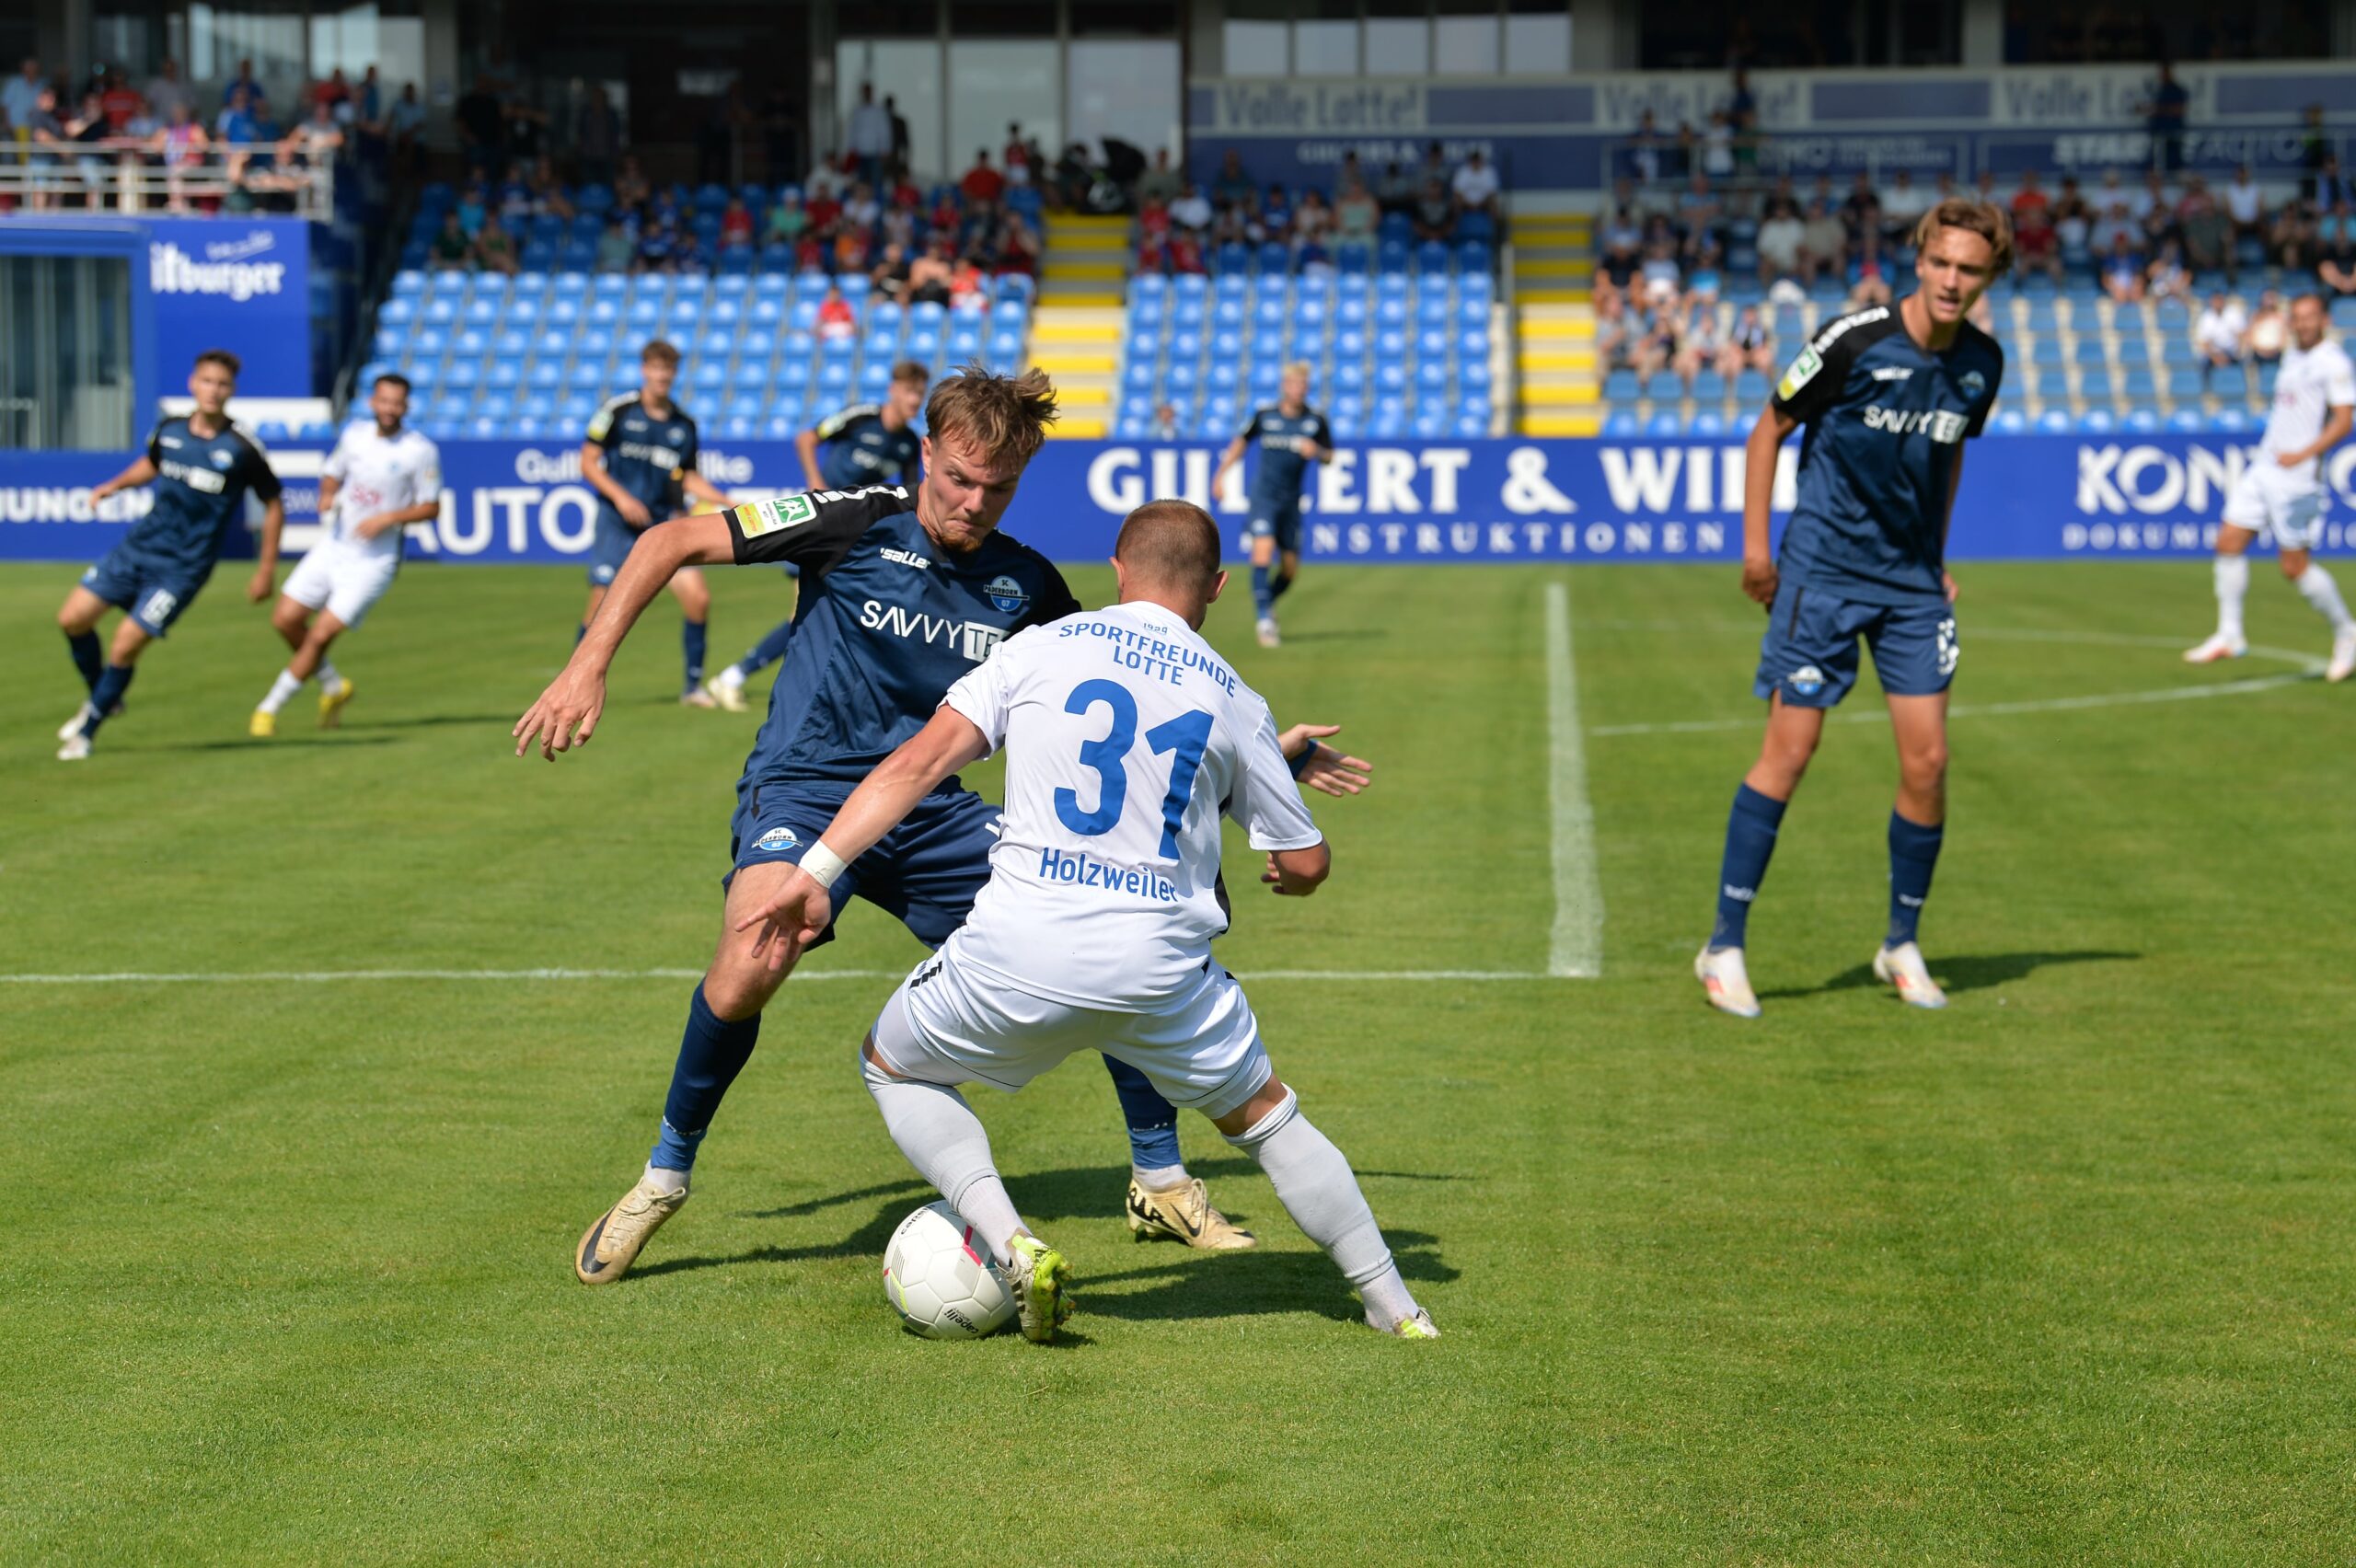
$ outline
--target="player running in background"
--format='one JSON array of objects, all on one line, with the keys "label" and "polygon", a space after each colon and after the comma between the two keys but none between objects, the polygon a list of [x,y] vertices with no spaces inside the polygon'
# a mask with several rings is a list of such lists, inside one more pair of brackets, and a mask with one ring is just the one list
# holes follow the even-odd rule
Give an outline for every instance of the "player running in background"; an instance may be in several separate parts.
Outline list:
[{"label": "player running in background", "polygon": [[1248,447],[1257,445],[1261,457],[1250,485],[1252,580],[1258,640],[1263,647],[1276,647],[1281,640],[1273,606],[1298,577],[1302,491],[1310,464],[1331,460],[1333,438],[1326,418],[1308,406],[1310,366],[1299,362],[1284,366],[1277,404],[1260,408],[1245,429],[1224,451],[1212,478],[1212,492],[1218,493],[1230,470],[1243,458]]},{"label": "player running in background", "polygon": [[282,706],[316,673],[320,683],[319,724],[334,729],[355,689],[326,659],[328,649],[343,631],[359,628],[369,609],[390,587],[401,562],[405,528],[438,514],[441,485],[438,448],[422,432],[404,426],[410,387],[405,377],[387,372],[373,384],[370,401],[373,424],[352,423],[342,432],[321,470],[319,505],[322,536],[289,576],[272,615],[273,625],[294,653],[250,718],[248,733],[259,738],[272,737]]},{"label": "player running in background", "polygon": [[[1771,703],[1763,745],[1736,795],[1727,832],[1715,925],[1694,966],[1711,1005],[1741,1018],[1760,1012],[1744,962],[1748,914],[1767,869],[1783,815],[1822,735],[1826,712],[1846,696],[1858,674],[1860,639],[1870,648],[1896,740],[1900,778],[1888,826],[1889,924],[1872,970],[1914,1007],[1945,1006],[1917,947],[1917,928],[1942,843],[1946,801],[1947,693],[1960,652],[1944,552],[1967,439],[1981,434],[2004,375],[2002,349],[1966,317],[2010,260],[2010,225],[2001,209],[1984,202],[1957,198],[1937,203],[1915,227],[1917,290],[1896,306],[1878,306],[1834,319],[1794,359],[1749,438],[1742,590],[1771,610],[1753,689]],[[1781,443],[1804,425],[1796,503],[1776,558],[1769,553],[1771,500]]]},{"label": "player running in background", "polygon": [[[670,398],[681,357],[675,346],[660,339],[648,341],[641,352],[641,389],[609,399],[592,419],[581,451],[583,476],[601,497],[589,572],[590,591],[577,642],[596,617],[599,605],[641,532],[679,512],[682,490],[713,507],[725,508],[728,497],[698,472],[699,448],[695,422]],[[701,688],[708,636],[709,591],[700,572],[689,567],[669,583],[683,610],[684,704],[709,708],[714,703]]]},{"label": "player running in background", "polygon": [[[547,758],[591,737],[605,702],[605,673],[629,628],[675,571],[690,563],[799,564],[804,584],[794,657],[786,663],[738,787],[722,941],[692,998],[657,1142],[639,1182],[584,1234],[574,1264],[584,1284],[621,1278],[653,1232],[686,1202],[692,1165],[718,1105],[757,1043],[762,1011],[791,970],[774,971],[733,927],[769,898],[861,778],[930,720],[948,688],[1014,632],[1080,609],[1055,566],[996,529],[1056,410],[1045,375],[1007,377],[970,368],[932,391],[920,486],[791,496],[666,524],[646,535],[615,582],[612,598],[562,673],[515,726],[519,755],[537,742]],[[838,902],[858,894],[900,919],[918,940],[935,948],[964,921],[987,875],[1000,813],[952,780],[928,797],[836,887]],[[1108,1059],[1129,1129],[1133,1164],[1126,1203],[1132,1229],[1218,1251],[1250,1247],[1253,1239],[1224,1219],[1182,1162],[1172,1108],[1138,1071]],[[1355,793],[1365,782],[1365,764],[1316,744],[1328,729],[1296,728],[1284,738],[1306,781],[1331,793]]]},{"label": "player running in background", "polygon": [[[929,367],[911,359],[895,364],[885,400],[849,406],[798,434],[795,444],[810,490],[854,490],[872,485],[900,485],[913,490],[919,480],[919,440],[913,422],[923,408],[930,377]],[[721,708],[733,712],[746,709],[744,688],[749,676],[783,658],[791,640],[795,619],[789,615],[744,658],[720,671],[705,688]]]},{"label": "player running in background", "polygon": [[1276,894],[1311,895],[1329,875],[1331,855],[1293,780],[1267,706],[1198,635],[1206,612],[1225,584],[1218,524],[1194,504],[1166,500],[1138,508],[1124,521],[1114,557],[1120,605],[1025,629],[951,688],[935,716],[865,779],[764,904],[737,923],[780,966],[831,919],[828,888],[958,768],[1005,749],[1005,822],[970,917],[888,998],[860,1050],[862,1075],[895,1143],[987,1244],[1009,1281],[1025,1338],[1048,1342],[1070,1308],[1068,1262],[1024,1226],[994,1167],[987,1132],[954,1086],[980,1082],[1011,1093],[1077,1051],[1098,1051],[1140,1070],[1170,1101],[1199,1111],[1265,1169],[1288,1211],[1361,1292],[1366,1322],[1402,1338],[1438,1337],[1408,1289],[1345,1157],[1299,1111],[1296,1094],[1276,1077],[1243,991],[1210,952],[1230,920],[1220,873],[1222,814],[1243,825]]},{"label": "player running in background", "polygon": [[[124,471],[91,490],[93,505],[123,489],[153,484],[154,504],[117,547],[87,571],[56,616],[88,698],[59,732],[59,760],[85,760],[104,721],[118,712],[144,646],[164,635],[202,588],[243,517],[248,492],[265,502],[259,561],[247,591],[250,602],[260,603],[271,595],[284,515],[280,485],[260,444],[235,425],[225,411],[241,364],[235,353],[211,349],[198,356],[189,382],[194,411],[161,420],[151,433],[144,455]],[[125,611],[103,660],[97,626],[110,605]]]},{"label": "player running in background", "polygon": [[2215,634],[2183,655],[2189,663],[2203,663],[2241,656],[2246,651],[2242,612],[2249,574],[2246,552],[2254,539],[2269,536],[2278,548],[2282,573],[2334,629],[2327,679],[2338,684],[2356,672],[2356,625],[2332,576],[2310,553],[2320,540],[2330,493],[2321,469],[2324,455],[2348,436],[2356,419],[2356,370],[2341,343],[2327,338],[2328,312],[2323,296],[2310,292],[2292,301],[2290,318],[2292,342],[2281,357],[2271,409],[2258,455],[2239,475],[2228,497],[2212,569],[2220,617]]}]

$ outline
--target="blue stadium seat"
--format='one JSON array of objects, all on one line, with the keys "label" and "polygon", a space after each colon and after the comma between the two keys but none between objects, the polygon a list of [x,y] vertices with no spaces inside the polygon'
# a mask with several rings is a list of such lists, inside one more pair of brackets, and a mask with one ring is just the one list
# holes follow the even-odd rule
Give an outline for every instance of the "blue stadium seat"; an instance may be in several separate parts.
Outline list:
[{"label": "blue stadium seat", "polygon": [[2036,420],[2036,429],[2042,432],[2057,434],[2066,434],[2070,432],[2073,421],[2067,410],[2059,409],[2047,409]]},{"label": "blue stadium seat", "polygon": [[2058,337],[2040,337],[2031,344],[2030,363],[2038,367],[2058,366],[2067,363],[2063,345]]},{"label": "blue stadium seat", "polygon": [[1705,409],[1696,412],[1688,428],[1688,433],[1699,437],[1718,437],[1727,433],[1726,421],[1719,412]]},{"label": "blue stadium seat", "polygon": [[1684,433],[1683,422],[1680,414],[1672,411],[1663,410],[1655,412],[1647,422],[1646,428],[1646,433],[1657,438],[1680,436]]},{"label": "blue stadium seat", "polygon": [[1728,389],[1725,378],[1715,371],[1703,370],[1696,374],[1692,394],[1697,400],[1711,402],[1724,402]]},{"label": "blue stadium seat", "polygon": [[2094,434],[2108,433],[2116,428],[2116,419],[2111,410],[2107,408],[2096,407],[2087,409],[2078,420],[2077,428],[2081,432]]},{"label": "blue stadium seat", "polygon": [[2026,432],[2029,427],[2027,416],[2019,409],[2007,407],[1997,410],[1992,418],[1991,428],[2000,433],[2015,434]]},{"label": "blue stadium seat", "polygon": [[2157,383],[2153,372],[2146,364],[2124,368],[2119,382],[2119,395],[2131,400],[2150,399],[2157,395]]},{"label": "blue stadium seat", "polygon": [[2107,363],[2107,355],[2104,344],[2100,338],[2089,334],[2079,337],[2073,358],[2078,365],[2102,365]]},{"label": "blue stadium seat", "polygon": [[1734,396],[1738,402],[1747,405],[1754,405],[1763,402],[1769,395],[1771,383],[1764,375],[1755,370],[1746,369],[1738,374],[1734,386]]},{"label": "blue stadium seat", "polygon": [[2168,390],[2170,397],[2177,398],[2197,398],[2203,392],[2203,377],[2200,368],[2186,365],[2172,368],[2169,374]]},{"label": "blue stadium seat", "polygon": [[2108,369],[2098,367],[2083,368],[2080,374],[2080,396],[2088,398],[2108,398],[2114,396],[2113,380]]},{"label": "blue stadium seat", "polygon": [[2128,410],[2122,418],[2124,429],[2140,433],[2156,432],[2163,426],[2157,410],[2147,407],[2139,407]]},{"label": "blue stadium seat", "polygon": [[1633,369],[1613,369],[1606,377],[1603,391],[1606,401],[1616,403],[1633,402],[1644,394],[1638,376]]},{"label": "blue stadium seat", "polygon": [[2208,419],[2199,409],[2184,408],[2174,411],[2166,420],[2166,428],[2177,432],[2199,433],[2208,427]]},{"label": "blue stadium seat", "polygon": [[1663,370],[1654,373],[1645,386],[1645,395],[1657,402],[1680,398],[1683,394],[1683,386],[1679,377],[1672,372]]},{"label": "blue stadium seat", "polygon": [[2219,410],[2212,419],[2212,427],[2220,432],[2244,435],[2257,427],[2257,422],[2246,409],[2226,405]]},{"label": "blue stadium seat", "polygon": [[2222,398],[2246,398],[2248,392],[2248,383],[2243,368],[2240,364],[2229,364],[2213,370],[2211,374],[2209,390]]},{"label": "blue stadium seat", "polygon": [[2038,396],[2044,400],[2065,399],[2070,396],[2067,372],[2060,366],[2047,366],[2034,371],[2035,387]]}]

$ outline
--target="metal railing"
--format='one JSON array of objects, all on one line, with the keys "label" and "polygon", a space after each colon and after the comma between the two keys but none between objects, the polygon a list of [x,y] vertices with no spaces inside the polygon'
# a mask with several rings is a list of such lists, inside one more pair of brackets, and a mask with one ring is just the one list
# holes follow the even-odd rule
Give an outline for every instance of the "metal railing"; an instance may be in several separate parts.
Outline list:
[{"label": "metal railing", "polygon": [[0,143],[0,198],[10,199],[17,212],[75,211],[143,214],[273,210],[325,220],[333,213],[335,168],[332,155],[305,151],[299,137],[274,143],[209,143],[201,149],[174,151],[160,134],[151,138],[113,138],[92,142]]}]

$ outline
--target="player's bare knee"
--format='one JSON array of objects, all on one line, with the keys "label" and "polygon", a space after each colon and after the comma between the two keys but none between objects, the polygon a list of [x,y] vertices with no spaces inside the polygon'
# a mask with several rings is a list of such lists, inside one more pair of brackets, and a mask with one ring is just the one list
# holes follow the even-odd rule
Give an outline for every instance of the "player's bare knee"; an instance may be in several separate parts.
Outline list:
[{"label": "player's bare knee", "polygon": [[708,970],[703,985],[706,1005],[722,1020],[734,1022],[757,1015],[779,988],[791,967],[772,974],[763,960],[750,952],[748,941],[732,941]]}]

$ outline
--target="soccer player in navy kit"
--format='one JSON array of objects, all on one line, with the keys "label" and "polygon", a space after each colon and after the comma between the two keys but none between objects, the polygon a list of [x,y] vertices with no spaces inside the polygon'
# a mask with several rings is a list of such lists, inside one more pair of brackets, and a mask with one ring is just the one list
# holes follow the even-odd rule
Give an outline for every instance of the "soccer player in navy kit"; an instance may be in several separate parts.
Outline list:
[{"label": "soccer player in navy kit", "polygon": [[[860,403],[844,408],[797,436],[795,444],[810,490],[854,490],[872,485],[899,485],[913,489],[919,479],[920,440],[913,422],[922,409],[930,379],[929,367],[911,359],[895,366],[888,394],[882,403]],[[795,624],[791,616],[768,633],[746,656],[719,672],[705,688],[720,708],[739,712],[747,707],[743,691],[749,677],[785,656]]]},{"label": "soccer player in navy kit", "polygon": [[[537,742],[545,757],[590,739],[605,702],[604,674],[629,627],[675,571],[691,563],[797,563],[803,571],[795,656],[786,663],[739,786],[722,941],[690,1006],[657,1143],[637,1184],[589,1228],[574,1255],[577,1277],[591,1285],[622,1277],[651,1234],[685,1203],[697,1150],[721,1099],[755,1048],[763,1009],[793,966],[774,970],[738,924],[767,903],[865,774],[929,721],[950,686],[1012,633],[1080,608],[1055,566],[996,530],[1055,409],[1045,375],[1001,376],[975,369],[945,380],[931,396],[920,486],[795,495],[676,521],[649,532],[614,582],[612,599],[560,674],[514,728],[519,754]],[[834,884],[837,908],[856,894],[898,917],[919,940],[936,947],[962,923],[988,876],[999,813],[951,779]],[[1132,1229],[1218,1250],[1251,1246],[1253,1239],[1221,1217],[1179,1156],[1174,1110],[1137,1070],[1108,1060],[1130,1129],[1134,1166],[1127,1204]],[[1283,748],[1309,784],[1334,794],[1357,792],[1366,765],[1319,744],[1305,725],[1286,733]]]},{"label": "soccer player in navy kit", "polygon": [[1298,577],[1301,494],[1310,465],[1331,460],[1333,438],[1326,418],[1307,405],[1310,366],[1297,362],[1283,368],[1278,404],[1257,409],[1252,421],[1223,452],[1211,483],[1214,495],[1221,489],[1227,473],[1256,444],[1261,455],[1250,489],[1253,591],[1260,645],[1274,648],[1281,641],[1273,606]]},{"label": "soccer player in navy kit", "polygon": [[[676,347],[660,339],[648,341],[641,354],[641,389],[609,399],[592,419],[581,451],[583,476],[600,497],[589,574],[590,589],[580,633],[595,621],[601,601],[642,531],[678,513],[682,491],[715,507],[726,507],[728,498],[698,471],[699,442],[695,421],[670,398],[681,357]],[[682,606],[685,676],[681,702],[709,708],[713,700],[700,688],[708,638],[709,592],[700,572],[689,568],[672,580],[669,587]]]},{"label": "soccer player in navy kit", "polygon": [[[118,710],[145,644],[163,636],[202,589],[242,520],[248,492],[266,503],[258,563],[247,594],[256,604],[271,598],[284,515],[280,484],[260,445],[231,421],[225,410],[241,364],[235,354],[214,349],[198,356],[189,382],[194,412],[159,421],[138,461],[91,490],[93,504],[121,490],[153,484],[154,504],[121,544],[87,571],[62,605],[57,617],[88,697],[60,732],[59,760],[85,760],[102,723]],[[96,628],[110,606],[125,610],[103,661]]]},{"label": "soccer player in navy kit", "polygon": [[[1734,1016],[1760,1013],[1744,959],[1748,913],[1762,881],[1785,807],[1820,739],[1827,711],[1847,695],[1858,673],[1860,639],[1868,646],[1889,709],[1900,780],[1888,826],[1889,925],[1872,970],[1913,1007],[1944,1007],[1915,939],[1944,834],[1947,693],[1960,652],[1944,552],[1967,439],[1981,434],[2003,378],[2004,356],[1994,340],[1967,320],[1973,305],[2009,264],[2012,235],[2004,213],[1989,202],[1960,199],[1939,202],[1916,227],[1918,290],[1899,303],[1848,314],[1823,327],[1785,372],[1749,440],[1742,587],[1771,613],[1753,689],[1771,703],[1762,749],[1737,793],[1728,823],[1714,932],[1694,964],[1710,1004]],[[1768,549],[1770,505],[1780,444],[1804,425],[1796,503],[1776,558]]]}]

